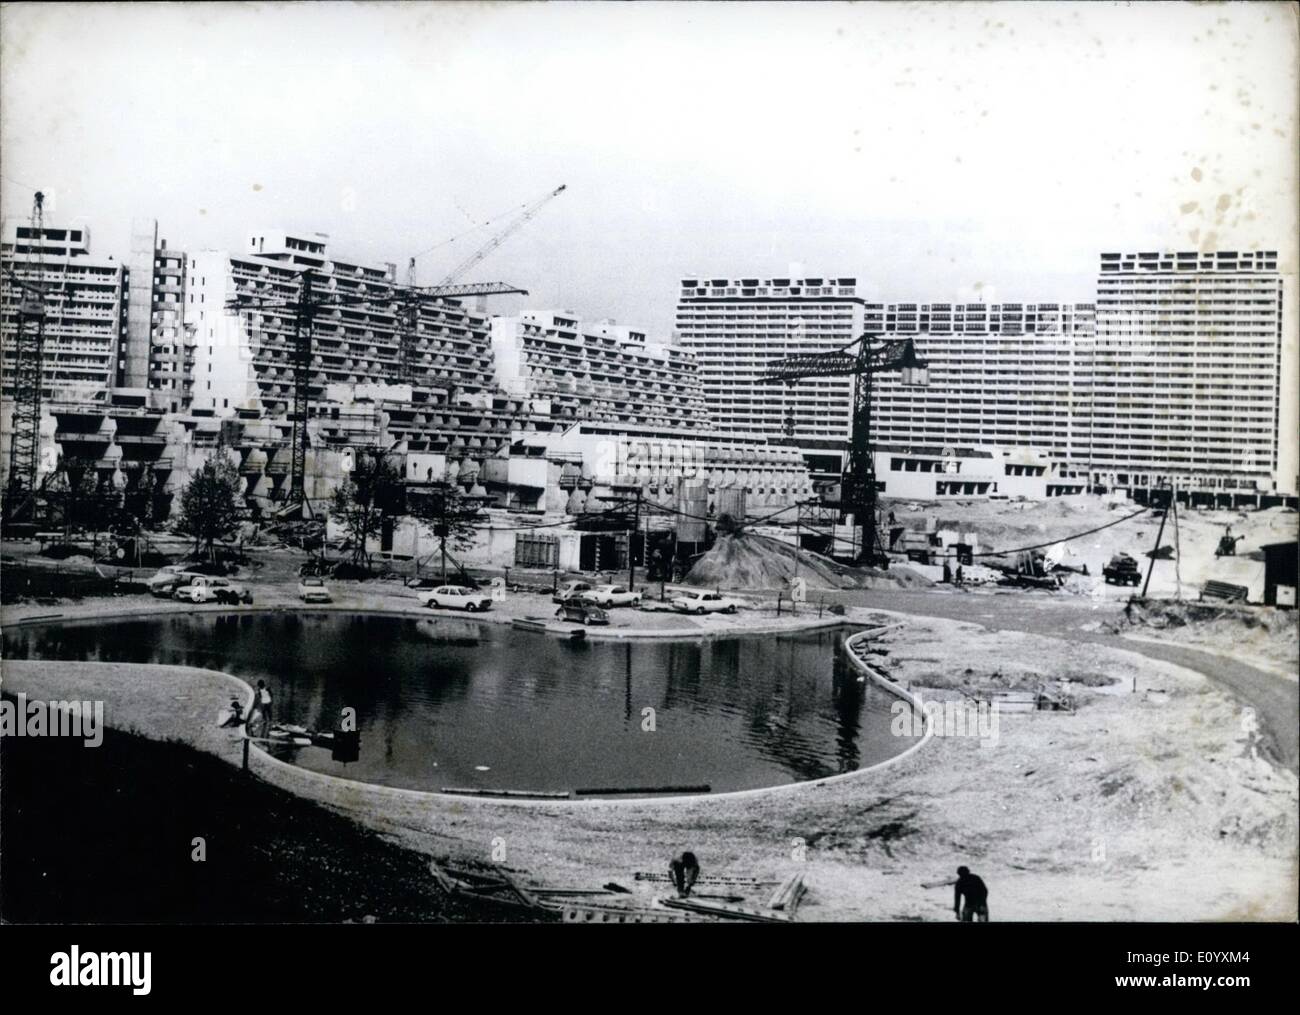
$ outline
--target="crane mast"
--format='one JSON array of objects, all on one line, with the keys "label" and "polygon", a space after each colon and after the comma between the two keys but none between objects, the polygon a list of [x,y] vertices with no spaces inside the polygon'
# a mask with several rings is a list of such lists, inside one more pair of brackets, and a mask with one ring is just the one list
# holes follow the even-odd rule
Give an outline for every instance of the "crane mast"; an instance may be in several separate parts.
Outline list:
[{"label": "crane mast", "polygon": [[840,376],[854,376],[853,410],[848,462],[844,475],[840,502],[842,521],[850,516],[863,527],[863,540],[855,562],[861,564],[887,563],[876,520],[877,485],[871,431],[871,404],[873,381],[876,373],[899,371],[904,385],[928,385],[928,366],[917,356],[912,339],[885,340],[879,335],[865,334],[838,350],[794,356],[771,362],[760,379],[767,382],[783,382],[789,385],[806,378]]}]

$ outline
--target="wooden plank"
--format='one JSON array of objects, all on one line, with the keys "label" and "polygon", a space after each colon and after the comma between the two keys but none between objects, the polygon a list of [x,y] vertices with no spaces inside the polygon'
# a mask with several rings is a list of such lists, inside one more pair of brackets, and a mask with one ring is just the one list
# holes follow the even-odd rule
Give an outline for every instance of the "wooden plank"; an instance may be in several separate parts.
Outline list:
[{"label": "wooden plank", "polygon": [[791,920],[787,915],[770,911],[765,911],[742,906],[699,901],[690,897],[684,898],[662,897],[657,900],[660,904],[671,908],[685,910],[728,919],[734,919],[754,922],[787,923]]},{"label": "wooden plank", "polygon": [[[774,880],[765,880],[744,876],[712,875],[702,875],[697,878],[697,884],[708,884],[764,887],[777,885],[781,882]],[[656,881],[669,882],[673,879],[670,874],[664,873],[639,871],[634,873],[633,878],[640,881]]]},{"label": "wooden plank", "polygon": [[768,904],[769,908],[777,910],[792,909],[797,905],[799,896],[804,892],[803,880],[805,876],[801,873],[796,873],[788,878],[778,887],[769,900]]}]

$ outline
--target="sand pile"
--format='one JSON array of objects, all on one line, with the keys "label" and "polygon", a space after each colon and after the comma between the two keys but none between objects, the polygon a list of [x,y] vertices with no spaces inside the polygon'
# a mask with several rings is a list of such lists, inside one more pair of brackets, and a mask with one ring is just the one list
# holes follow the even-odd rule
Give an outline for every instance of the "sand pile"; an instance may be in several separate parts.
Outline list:
[{"label": "sand pile", "polygon": [[[772,538],[751,533],[719,536],[713,547],[696,562],[684,583],[692,586],[759,590],[788,588],[790,580],[796,575],[796,554],[793,546]],[[928,586],[930,581],[905,566],[895,565],[887,571],[870,568],[849,568],[808,551],[798,554],[797,573],[810,589],[826,589]]]}]

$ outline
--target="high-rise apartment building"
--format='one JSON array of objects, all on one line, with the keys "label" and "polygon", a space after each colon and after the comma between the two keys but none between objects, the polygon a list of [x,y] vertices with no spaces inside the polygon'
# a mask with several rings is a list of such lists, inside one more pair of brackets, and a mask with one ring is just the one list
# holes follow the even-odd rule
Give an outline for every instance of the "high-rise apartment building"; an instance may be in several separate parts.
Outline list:
[{"label": "high-rise apartment building", "polygon": [[812,461],[823,446],[841,447],[850,430],[852,378],[840,377],[809,379],[790,386],[759,381],[769,363],[790,355],[832,351],[856,339],[866,327],[884,324],[858,297],[855,277],[792,277],[766,278],[685,278],[681,282],[674,326],[682,347],[696,354],[707,410],[719,431],[770,438],[790,437]]},{"label": "high-rise apartment building", "polygon": [[929,386],[921,388],[903,386],[896,375],[885,373],[876,378],[873,405],[874,435],[883,442],[986,445],[1040,449],[1056,461],[1071,463],[1086,456],[1086,429],[1081,431],[1077,412],[1090,388],[1094,309],[1093,304],[1023,303],[898,303],[884,308],[887,337],[912,337],[919,355],[929,361]]},{"label": "high-rise apartment building", "polygon": [[[298,300],[302,271],[312,268],[318,293],[374,297],[352,306],[324,306],[315,314],[308,391],[314,404],[325,397],[327,386],[400,382],[401,307],[393,301],[394,266],[365,266],[331,258],[322,238],[261,231],[251,236],[247,252],[202,251],[192,253],[186,262],[186,407],[201,410],[262,410],[269,414],[283,414],[292,408],[295,352],[293,313],[273,306],[234,313],[226,305],[237,293],[266,297],[270,302]],[[448,389],[472,393],[492,388],[492,356],[487,315],[462,306],[457,300],[446,299],[421,305],[417,316],[410,381],[415,402],[446,402]]]},{"label": "high-rise apartment building", "polygon": [[7,402],[12,396],[11,381],[20,289],[12,280],[44,288],[45,321],[42,367],[43,399],[65,401],[104,399],[108,389],[120,383],[127,343],[125,274],[121,262],[91,257],[89,231],[84,227],[44,226],[41,238],[35,238],[32,225],[17,220],[6,223],[0,246],[0,326],[3,330],[3,395]]},{"label": "high-rise apartment building", "polygon": [[175,412],[182,408],[184,401],[184,355],[185,253],[168,249],[166,239],[160,241],[156,219],[138,219],[133,222],[131,249],[127,270],[127,322],[128,338],[124,352],[120,383],[124,388],[147,389],[159,393],[152,398],[159,407]]},{"label": "high-rise apartment building", "polygon": [[1281,474],[1279,439],[1294,440],[1294,432],[1284,434],[1281,427],[1283,324],[1283,285],[1275,251],[1192,253],[1102,253],[1097,288],[1096,343],[1089,401],[1078,410],[1087,427],[1087,464],[1098,481],[1117,486],[1156,486],[1165,481],[1205,489],[1266,490],[1289,486],[1295,476]]}]

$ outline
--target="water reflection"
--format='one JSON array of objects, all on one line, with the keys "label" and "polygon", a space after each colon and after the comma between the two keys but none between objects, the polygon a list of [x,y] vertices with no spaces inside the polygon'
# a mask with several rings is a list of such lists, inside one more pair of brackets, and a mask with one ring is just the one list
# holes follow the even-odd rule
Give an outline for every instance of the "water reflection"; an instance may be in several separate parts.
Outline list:
[{"label": "water reflection", "polygon": [[[840,774],[882,760],[904,746],[888,734],[890,696],[861,682],[836,651],[841,634],[825,632],[782,638],[758,637],[692,642],[570,642],[449,618],[424,619],[326,613],[169,615],[106,625],[83,624],[7,631],[4,636],[5,656],[167,663],[218,669],[270,684],[279,718],[317,729],[332,728],[342,707],[355,708],[362,737],[359,761],[344,767],[319,748],[298,750],[293,759],[304,766],[353,778],[421,789],[456,787],[568,790],[595,785],[710,784],[718,792]],[[655,709],[655,732],[642,730],[643,708]]]}]

